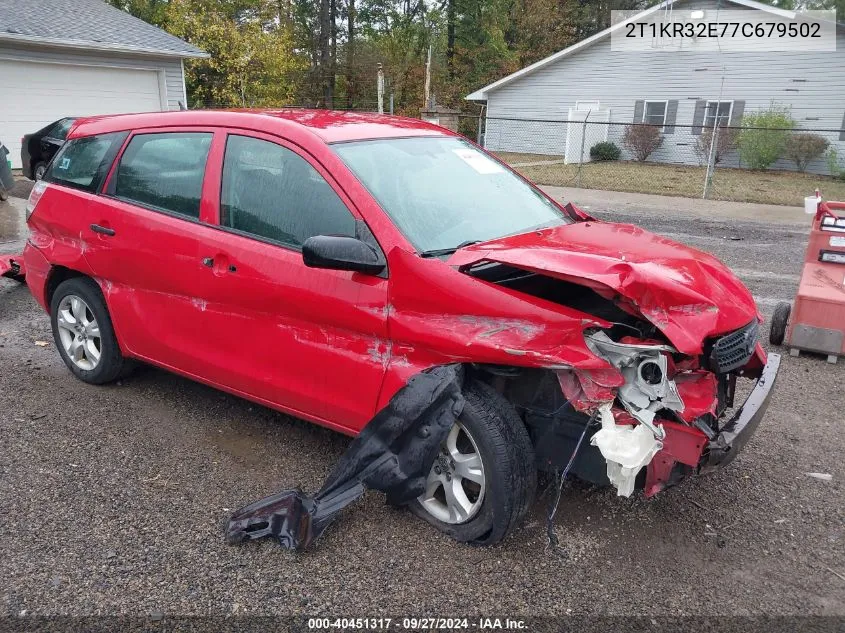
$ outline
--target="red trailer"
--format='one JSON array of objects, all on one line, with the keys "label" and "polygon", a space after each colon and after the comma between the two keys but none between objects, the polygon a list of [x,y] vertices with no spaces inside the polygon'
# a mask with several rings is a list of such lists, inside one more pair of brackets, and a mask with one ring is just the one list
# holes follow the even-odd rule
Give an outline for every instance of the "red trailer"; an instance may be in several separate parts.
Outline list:
[{"label": "red trailer", "polygon": [[845,354],[845,202],[824,202],[818,197],[808,199],[807,208],[809,212],[815,211],[798,291],[792,306],[787,302],[782,302],[777,305],[772,318],[769,341],[777,346],[783,343],[790,348],[790,355],[798,356],[802,350],[827,355],[828,362],[836,363],[839,356]]}]

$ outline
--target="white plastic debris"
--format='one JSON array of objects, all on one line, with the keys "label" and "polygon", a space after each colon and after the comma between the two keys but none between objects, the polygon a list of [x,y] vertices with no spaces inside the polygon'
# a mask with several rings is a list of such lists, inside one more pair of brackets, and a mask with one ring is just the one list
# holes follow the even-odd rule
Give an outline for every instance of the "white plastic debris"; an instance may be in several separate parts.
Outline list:
[{"label": "white plastic debris", "polygon": [[806,472],[805,474],[810,477],[824,481],[828,481],[832,480],[832,475],[828,473]]},{"label": "white plastic debris", "polygon": [[643,424],[635,426],[616,424],[611,408],[612,403],[605,403],[599,407],[602,428],[592,436],[591,443],[596,446],[607,461],[607,474],[610,481],[617,489],[618,495],[628,497],[634,491],[635,479],[641,468],[649,463],[655,454],[663,448],[663,444],[655,438],[651,430]]}]

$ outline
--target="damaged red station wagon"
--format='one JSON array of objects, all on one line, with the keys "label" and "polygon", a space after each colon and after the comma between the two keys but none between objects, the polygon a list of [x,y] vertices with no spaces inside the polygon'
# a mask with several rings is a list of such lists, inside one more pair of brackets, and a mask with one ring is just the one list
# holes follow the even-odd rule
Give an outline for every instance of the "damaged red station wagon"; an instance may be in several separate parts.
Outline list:
[{"label": "damaged red station wagon", "polygon": [[[534,497],[538,470],[561,471],[570,459],[573,475],[628,495],[641,487],[649,497],[685,477],[728,463],[748,440],[765,412],[781,359],[765,353],[758,340],[760,316],[748,289],[716,258],[633,226],[597,221],[573,205],[561,206],[495,158],[456,134],[421,121],[378,115],[293,110],[171,112],[78,120],[42,181],[35,185],[27,209],[30,234],[24,256],[28,286],[51,318],[56,344],[68,368],[81,380],[99,385],[119,378],[137,359],[354,436],[415,376],[443,365],[459,366],[465,407],[426,466],[424,485],[410,505],[414,512],[460,541],[499,542],[520,520]],[[737,377],[757,381],[743,406],[733,406]]]}]

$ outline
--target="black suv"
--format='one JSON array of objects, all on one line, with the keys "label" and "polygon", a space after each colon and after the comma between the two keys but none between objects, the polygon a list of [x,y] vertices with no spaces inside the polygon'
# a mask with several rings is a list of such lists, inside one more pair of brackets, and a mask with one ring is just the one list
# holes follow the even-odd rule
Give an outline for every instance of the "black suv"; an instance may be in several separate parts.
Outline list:
[{"label": "black suv", "polygon": [[50,161],[64,143],[70,128],[76,118],[67,117],[52,123],[38,131],[24,136],[21,143],[21,157],[23,173],[27,178],[38,181],[42,178]]}]

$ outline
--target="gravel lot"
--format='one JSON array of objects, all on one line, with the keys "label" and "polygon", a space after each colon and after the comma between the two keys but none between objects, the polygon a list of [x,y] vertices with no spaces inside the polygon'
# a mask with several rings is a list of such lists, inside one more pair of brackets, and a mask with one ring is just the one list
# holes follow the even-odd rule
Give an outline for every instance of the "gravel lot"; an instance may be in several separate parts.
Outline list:
[{"label": "gravel lot", "polygon": [[[538,500],[522,528],[500,547],[481,549],[454,543],[405,512],[384,506],[382,495],[373,492],[347,510],[310,553],[288,553],[270,541],[235,547],[223,543],[222,526],[230,510],[292,484],[314,491],[349,442],[347,438],[154,369],[143,368],[122,383],[105,387],[86,386],[66,371],[53,344],[48,321],[24,287],[0,279],[0,506],[5,514],[0,524],[0,606],[7,614],[302,614],[335,616],[613,614],[806,614],[845,615],[844,363],[833,366],[816,357],[785,358],[777,391],[765,422],[733,465],[709,477],[691,480],[650,501],[615,497],[613,492],[575,484],[566,491],[558,517],[558,532],[566,549],[565,557],[546,551],[544,525],[547,496]],[[806,240],[802,226],[708,221],[681,216],[667,218],[630,214],[610,214],[715,253],[738,271],[768,314],[777,301],[793,297]],[[0,250],[12,250],[19,244],[8,206],[0,208],[0,231]],[[830,473],[831,481],[812,478],[806,472]]]}]

